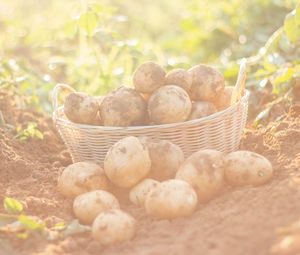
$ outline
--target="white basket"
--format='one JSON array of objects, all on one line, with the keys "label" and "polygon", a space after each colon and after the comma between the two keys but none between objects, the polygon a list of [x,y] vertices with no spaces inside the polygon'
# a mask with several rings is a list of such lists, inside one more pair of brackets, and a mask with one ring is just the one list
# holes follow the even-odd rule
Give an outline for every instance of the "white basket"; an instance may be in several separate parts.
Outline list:
[{"label": "white basket", "polygon": [[181,147],[186,157],[201,149],[213,149],[228,153],[237,150],[239,146],[241,136],[246,123],[247,116],[249,92],[245,89],[245,94],[238,102],[224,110],[203,118],[183,122],[160,125],[145,126],[123,127],[114,127],[96,126],[74,123],[68,120],[64,113],[63,106],[58,107],[58,93],[61,88],[66,89],[71,92],[75,92],[70,86],[63,84],[59,84],[54,88],[53,101],[54,110],[53,115],[53,119],[56,126],[71,155],[73,162],[85,161],[90,160],[97,161],[102,164],[108,150],[114,143],[127,136],[145,136],[158,139],[163,139],[171,141]]}]

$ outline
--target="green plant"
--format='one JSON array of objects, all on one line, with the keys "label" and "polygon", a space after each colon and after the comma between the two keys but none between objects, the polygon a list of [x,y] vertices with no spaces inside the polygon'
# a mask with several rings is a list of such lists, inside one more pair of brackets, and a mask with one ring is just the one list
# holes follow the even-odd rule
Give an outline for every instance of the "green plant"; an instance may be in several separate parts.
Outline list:
[{"label": "green plant", "polygon": [[30,236],[32,240],[42,238],[48,240],[56,240],[67,236],[85,232],[91,230],[91,226],[86,226],[79,224],[78,220],[74,220],[68,224],[66,222],[62,222],[58,223],[50,229],[46,227],[46,223],[39,218],[25,215],[22,204],[18,201],[12,198],[5,198],[3,204],[7,214],[0,214],[0,241],[2,240],[13,241],[14,238],[26,240],[28,241]]},{"label": "green plant", "polygon": [[38,124],[35,122],[30,122],[25,129],[20,128],[22,127],[17,127],[17,134],[14,138],[19,140],[21,143],[29,141],[28,140],[28,139],[36,137],[42,140],[43,140],[43,135],[37,128]]}]

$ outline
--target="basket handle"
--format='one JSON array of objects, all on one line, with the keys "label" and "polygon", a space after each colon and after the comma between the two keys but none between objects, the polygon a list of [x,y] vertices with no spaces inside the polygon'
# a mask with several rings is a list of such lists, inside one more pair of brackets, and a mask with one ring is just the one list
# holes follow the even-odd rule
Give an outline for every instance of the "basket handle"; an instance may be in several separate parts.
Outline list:
[{"label": "basket handle", "polygon": [[53,91],[52,101],[53,109],[54,109],[53,116],[53,120],[56,125],[57,116],[58,104],[58,94],[60,89],[64,89],[69,91],[71,93],[76,91],[70,86],[66,84],[58,83],[55,87]]},{"label": "basket handle", "polygon": [[240,67],[237,79],[237,81],[233,90],[233,92],[231,98],[231,105],[235,104],[235,103],[241,99],[245,92],[246,71],[246,60],[245,58],[241,60],[241,62]]}]

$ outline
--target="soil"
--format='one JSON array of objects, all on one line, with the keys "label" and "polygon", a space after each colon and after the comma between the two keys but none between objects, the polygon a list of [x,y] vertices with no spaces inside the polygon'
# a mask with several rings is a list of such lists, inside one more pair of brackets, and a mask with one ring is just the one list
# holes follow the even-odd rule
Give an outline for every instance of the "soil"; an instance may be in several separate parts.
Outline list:
[{"label": "soil", "polygon": [[[215,255],[222,254],[239,255],[268,254],[272,252],[278,254],[300,254],[299,244],[289,253],[283,253],[282,249],[274,248],[282,238],[276,231],[280,227],[287,226],[300,219],[300,171],[300,116],[299,105],[294,105],[276,122],[272,122],[261,128],[254,128],[249,124],[242,138],[240,149],[254,151],[261,154],[270,160],[274,169],[274,177],[265,185],[256,187],[248,186],[236,188],[225,186],[219,196],[207,203],[199,205],[196,212],[191,217],[173,220],[154,221],[145,214],[144,210],[130,204],[125,193],[120,199],[122,209],[128,212],[136,218],[139,226],[136,237],[131,241],[109,247],[105,247],[92,240],[90,232],[71,236],[61,240],[49,242],[40,239],[29,245],[24,241],[19,241],[13,244],[12,249],[8,249],[0,246],[0,254],[32,254],[36,255],[47,254],[101,254],[105,255],[120,254],[158,255],[163,254],[198,254]],[[57,179],[62,170],[71,163],[70,156],[54,126],[51,117],[39,113],[32,109],[18,109],[13,95],[1,93],[0,98],[0,110],[3,115],[5,122],[16,127],[20,126],[24,128],[31,122],[38,122],[37,128],[44,134],[44,139],[34,138],[22,143],[17,139],[15,129],[7,130],[3,125],[0,131],[0,198],[1,202],[5,197],[11,197],[20,201],[24,207],[25,214],[36,216],[45,221],[48,228],[61,221],[71,222],[74,218],[72,211],[72,200],[64,198],[57,189]],[[0,213],[5,213],[4,209],[1,205]]]}]

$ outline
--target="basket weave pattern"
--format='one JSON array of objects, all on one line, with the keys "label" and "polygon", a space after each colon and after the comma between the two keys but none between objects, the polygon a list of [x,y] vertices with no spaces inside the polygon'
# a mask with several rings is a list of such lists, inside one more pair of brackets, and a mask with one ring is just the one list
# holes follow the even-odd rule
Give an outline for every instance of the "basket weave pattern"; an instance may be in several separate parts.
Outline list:
[{"label": "basket weave pattern", "polygon": [[73,162],[85,161],[90,160],[97,161],[102,164],[108,150],[114,143],[127,136],[138,136],[136,137],[146,136],[151,138],[168,140],[180,146],[186,157],[201,149],[215,149],[227,153],[237,150],[239,146],[241,136],[246,123],[248,106],[248,100],[249,92],[247,91],[240,101],[224,110],[203,118],[184,122],[160,125],[150,126],[120,127],[113,127],[95,126],[73,123],[68,120],[64,113],[63,106],[57,108],[58,95],[58,91],[62,88],[74,91],[72,88],[66,85],[57,85],[53,94],[53,101],[54,109],[53,118],[57,128],[71,155]]}]

